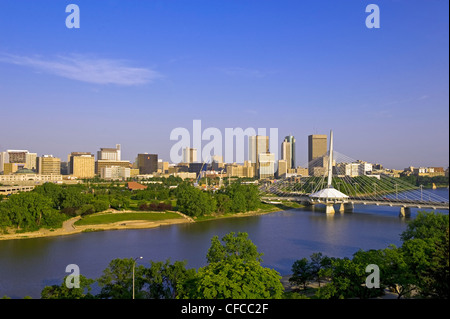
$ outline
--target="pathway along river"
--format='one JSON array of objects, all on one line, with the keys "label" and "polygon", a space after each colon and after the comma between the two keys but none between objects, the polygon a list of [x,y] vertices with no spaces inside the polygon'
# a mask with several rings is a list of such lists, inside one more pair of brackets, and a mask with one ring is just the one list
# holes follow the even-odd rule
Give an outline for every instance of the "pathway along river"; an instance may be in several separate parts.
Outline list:
[{"label": "pathway along river", "polygon": [[[277,212],[259,216],[226,219],[195,223],[166,226],[152,229],[106,231],[45,238],[0,241],[0,297],[6,295],[12,298],[21,298],[28,296],[40,299],[40,293],[46,285],[61,284],[66,273],[66,265],[77,264],[82,275],[94,279],[99,277],[110,261],[116,258],[145,257],[137,263],[148,265],[149,260],[160,261],[170,258],[172,262],[178,260],[188,260],[188,266],[197,268],[206,265],[206,255],[211,239],[215,234],[221,237],[230,232],[247,232],[250,239],[258,246],[258,251],[263,253],[263,266],[274,268],[282,275],[289,274],[294,261],[317,252],[334,257],[351,257],[357,250],[380,249],[386,248],[390,244],[401,245],[400,235],[406,228],[408,219],[398,218],[399,208],[368,206],[356,206],[354,213],[337,213],[331,216],[306,208]],[[448,188],[428,190],[448,199]],[[417,215],[417,209],[413,209],[411,219]]]}]

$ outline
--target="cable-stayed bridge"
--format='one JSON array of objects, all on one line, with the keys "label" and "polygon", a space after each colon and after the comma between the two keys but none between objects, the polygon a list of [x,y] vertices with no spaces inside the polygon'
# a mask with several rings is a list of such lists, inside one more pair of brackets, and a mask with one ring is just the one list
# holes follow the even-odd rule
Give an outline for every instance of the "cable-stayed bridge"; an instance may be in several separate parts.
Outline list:
[{"label": "cable-stayed bridge", "polygon": [[399,178],[395,178],[384,174],[352,176],[345,171],[345,165],[338,164],[355,163],[353,159],[333,150],[333,135],[330,131],[330,144],[328,152],[324,156],[309,163],[309,167],[321,165],[324,171],[322,176],[282,179],[272,183],[263,183],[260,188],[263,193],[262,199],[267,201],[280,200],[296,201],[313,205],[322,204],[326,206],[326,213],[335,213],[335,206],[339,206],[339,211],[352,211],[355,205],[367,205],[399,207],[401,216],[409,216],[412,208],[439,210],[449,210],[449,200],[423,188],[410,184]]}]

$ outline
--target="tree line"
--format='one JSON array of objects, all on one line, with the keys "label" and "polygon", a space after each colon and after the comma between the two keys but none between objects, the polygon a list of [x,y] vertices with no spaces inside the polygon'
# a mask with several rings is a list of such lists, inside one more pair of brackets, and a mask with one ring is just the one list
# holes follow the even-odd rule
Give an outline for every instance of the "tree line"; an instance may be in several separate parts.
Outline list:
[{"label": "tree line", "polygon": [[[104,211],[110,208],[118,210],[129,209],[147,211],[154,211],[177,210],[191,217],[195,217],[219,214],[247,212],[258,208],[260,204],[259,189],[254,185],[245,185],[238,183],[234,183],[216,192],[204,191],[194,187],[191,183],[169,178],[162,182],[148,184],[146,189],[142,190],[130,191],[120,185],[112,183],[107,185],[94,183],[71,185],[60,185],[49,183],[37,186],[33,191],[9,195],[7,199],[0,201],[0,232],[5,232],[9,228],[14,228],[20,231],[35,231],[42,227],[53,228],[58,228],[62,226],[63,221],[75,216],[83,216]],[[175,188],[169,186],[176,182],[180,183]]]},{"label": "tree line", "polygon": [[251,211],[258,209],[261,202],[258,188],[254,185],[246,185],[238,183],[234,183],[222,189],[215,192],[210,191],[206,192],[192,186],[186,183],[181,183],[174,191],[177,202],[178,210],[189,216],[194,217],[205,216],[215,214],[240,213]]}]

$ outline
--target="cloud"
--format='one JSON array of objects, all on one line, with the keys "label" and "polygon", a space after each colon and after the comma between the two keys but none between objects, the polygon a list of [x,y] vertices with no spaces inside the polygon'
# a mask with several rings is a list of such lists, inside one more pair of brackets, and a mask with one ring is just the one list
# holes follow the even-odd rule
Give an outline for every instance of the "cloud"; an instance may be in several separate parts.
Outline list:
[{"label": "cloud", "polygon": [[79,55],[57,56],[52,59],[35,56],[21,56],[9,54],[0,54],[0,62],[12,64],[34,68],[39,71],[78,81],[97,84],[113,84],[125,86],[131,86],[149,83],[162,76],[156,71],[145,68],[132,67],[127,65],[125,61],[108,59],[94,58],[83,55]]}]

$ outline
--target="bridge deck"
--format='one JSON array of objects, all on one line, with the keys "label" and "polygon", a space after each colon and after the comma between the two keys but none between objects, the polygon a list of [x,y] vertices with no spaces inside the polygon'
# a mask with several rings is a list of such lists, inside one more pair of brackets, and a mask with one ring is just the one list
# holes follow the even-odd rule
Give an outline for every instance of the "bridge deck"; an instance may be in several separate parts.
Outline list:
[{"label": "bridge deck", "polygon": [[[350,203],[356,205],[366,205],[381,206],[400,207],[404,207],[424,209],[438,209],[449,210],[449,203],[443,202],[437,202],[415,201],[412,200],[408,201],[404,200],[388,199],[384,200],[384,199],[378,201],[371,199],[353,198],[351,197],[343,201],[336,202],[336,204],[343,203]],[[308,195],[297,195],[293,196],[286,195],[288,196],[266,197],[262,197],[263,200],[282,200],[303,202],[307,202],[315,204],[322,202],[314,201],[313,203]]]}]

